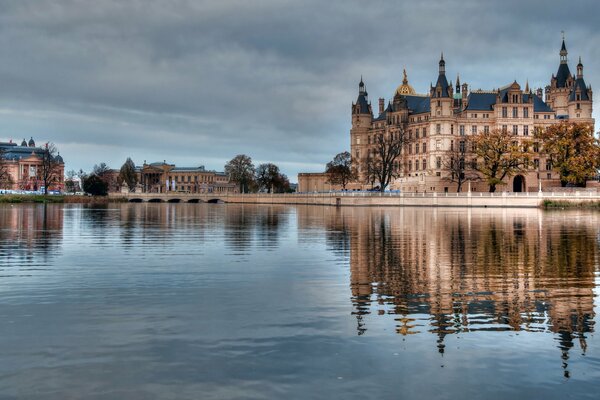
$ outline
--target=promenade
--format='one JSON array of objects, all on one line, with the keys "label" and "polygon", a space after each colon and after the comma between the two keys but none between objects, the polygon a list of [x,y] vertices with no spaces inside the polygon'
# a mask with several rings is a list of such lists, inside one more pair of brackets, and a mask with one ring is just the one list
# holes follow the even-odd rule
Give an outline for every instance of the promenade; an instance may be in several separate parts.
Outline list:
[{"label": "promenade", "polygon": [[493,193],[483,192],[439,193],[402,193],[354,192],[273,194],[265,193],[241,194],[224,194],[206,193],[202,194],[180,193],[111,193],[109,197],[120,198],[126,197],[130,202],[163,202],[178,203],[182,202],[195,203],[203,202],[214,203],[220,202],[229,203],[268,204],[296,204],[338,206],[389,206],[432,207],[539,207],[546,201],[577,203],[592,202],[600,202],[600,191],[552,192],[526,192],[522,193],[500,192]]}]

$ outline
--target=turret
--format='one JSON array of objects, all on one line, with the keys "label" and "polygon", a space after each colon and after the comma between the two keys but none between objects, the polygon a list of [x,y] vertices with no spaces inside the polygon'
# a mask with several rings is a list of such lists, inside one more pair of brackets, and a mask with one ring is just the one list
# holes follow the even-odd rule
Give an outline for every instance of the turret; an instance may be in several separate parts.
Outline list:
[{"label": "turret", "polygon": [[592,96],[591,89],[586,86],[583,76],[583,66],[580,56],[577,66],[577,75],[571,91],[570,92],[568,102],[568,110],[569,118],[578,120],[582,119],[588,122],[593,122],[592,117]]},{"label": "turret", "polygon": [[456,92],[458,95],[461,91],[460,79],[458,74],[457,73],[456,86]]}]

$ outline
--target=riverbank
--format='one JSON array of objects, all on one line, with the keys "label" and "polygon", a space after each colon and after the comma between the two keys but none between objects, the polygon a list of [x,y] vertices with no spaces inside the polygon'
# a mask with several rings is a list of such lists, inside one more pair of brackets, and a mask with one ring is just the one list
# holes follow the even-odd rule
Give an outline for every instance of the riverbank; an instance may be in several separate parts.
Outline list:
[{"label": "riverbank", "polygon": [[592,209],[596,209],[600,210],[600,201],[577,202],[560,200],[544,200],[541,206],[545,209],[558,209],[571,208]]},{"label": "riverbank", "polygon": [[12,194],[8,195],[0,195],[0,203],[52,203],[95,204],[102,204],[120,202],[126,202],[129,200],[125,197],[107,196],[89,196],[67,195],[50,195],[46,196],[42,195],[15,195]]}]

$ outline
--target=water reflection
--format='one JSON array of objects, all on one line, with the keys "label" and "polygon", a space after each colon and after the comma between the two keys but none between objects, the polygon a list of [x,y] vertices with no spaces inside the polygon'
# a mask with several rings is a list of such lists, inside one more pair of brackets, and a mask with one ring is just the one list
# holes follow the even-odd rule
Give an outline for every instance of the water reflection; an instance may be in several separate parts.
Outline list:
[{"label": "water reflection", "polygon": [[[62,242],[63,220],[63,209],[52,205],[40,204],[25,208],[8,204],[0,206],[0,259],[6,267],[12,263],[19,266],[21,262],[36,260],[36,264],[25,266],[19,267],[19,271],[43,268],[48,257],[56,256]],[[41,260],[35,259],[42,256]]]},{"label": "water reflection", "polygon": [[[444,339],[447,335],[478,331],[507,331],[550,332],[555,334],[561,354],[565,376],[569,375],[567,364],[569,352],[577,344],[585,354],[587,334],[594,331],[594,279],[598,264],[598,214],[550,214],[539,211],[501,211],[473,210],[466,212],[453,212],[428,209],[394,210],[371,210],[353,209],[330,213],[325,222],[339,252],[350,248],[351,291],[358,336],[369,330],[368,315],[393,315],[396,332],[401,335],[410,335],[427,331],[437,336],[438,352],[446,352]],[[310,222],[310,215],[300,218]]]}]

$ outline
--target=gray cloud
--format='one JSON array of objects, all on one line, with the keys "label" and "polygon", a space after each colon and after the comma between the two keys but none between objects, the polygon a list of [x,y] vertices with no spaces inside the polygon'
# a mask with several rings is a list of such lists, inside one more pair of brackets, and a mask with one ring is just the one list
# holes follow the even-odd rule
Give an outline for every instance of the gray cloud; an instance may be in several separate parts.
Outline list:
[{"label": "gray cloud", "polygon": [[439,53],[444,50],[449,76],[453,79],[457,73],[474,88],[492,89],[514,80],[534,86],[545,86],[557,68],[561,29],[566,31],[572,70],[579,54],[583,57],[587,82],[597,87],[600,51],[595,45],[600,37],[595,25],[599,7],[593,0],[551,5],[546,1],[435,1],[391,4],[387,2],[187,1],[0,1],[0,139],[29,137],[56,142],[70,169],[88,168],[102,160],[117,168],[129,154],[138,163],[165,159],[181,165],[201,165],[220,170],[226,160],[241,152],[251,155],[256,162],[274,161],[295,180],[297,171],[319,171],[335,153],[349,148],[350,104],[356,97],[357,81],[362,73],[374,104],[377,97],[389,98],[400,81],[402,68],[406,66],[412,86],[423,93],[436,78]]}]

